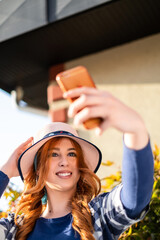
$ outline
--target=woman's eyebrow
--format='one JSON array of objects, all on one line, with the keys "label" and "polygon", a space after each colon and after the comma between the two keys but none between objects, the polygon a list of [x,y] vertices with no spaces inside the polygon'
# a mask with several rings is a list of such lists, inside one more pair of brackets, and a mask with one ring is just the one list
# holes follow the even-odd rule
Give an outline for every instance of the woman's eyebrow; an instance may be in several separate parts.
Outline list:
[{"label": "woman's eyebrow", "polygon": [[[60,148],[53,148],[49,149],[49,151],[54,150],[60,151]],[[68,151],[73,150],[77,151],[76,150],[75,148],[70,148],[68,149],[66,150]]]},{"label": "woman's eyebrow", "polygon": [[60,151],[60,148],[50,148],[49,151],[54,150]]},{"label": "woman's eyebrow", "polygon": [[77,151],[76,150],[75,148],[74,148],[69,148],[68,151],[73,150]]}]

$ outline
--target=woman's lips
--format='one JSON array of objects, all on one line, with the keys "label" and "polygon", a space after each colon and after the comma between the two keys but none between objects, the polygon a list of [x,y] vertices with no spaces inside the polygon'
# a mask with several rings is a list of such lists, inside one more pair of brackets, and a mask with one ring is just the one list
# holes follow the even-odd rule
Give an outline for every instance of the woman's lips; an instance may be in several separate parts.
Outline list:
[{"label": "woman's lips", "polygon": [[67,171],[60,171],[56,173],[57,176],[61,178],[67,178],[71,177],[72,173],[73,172]]}]

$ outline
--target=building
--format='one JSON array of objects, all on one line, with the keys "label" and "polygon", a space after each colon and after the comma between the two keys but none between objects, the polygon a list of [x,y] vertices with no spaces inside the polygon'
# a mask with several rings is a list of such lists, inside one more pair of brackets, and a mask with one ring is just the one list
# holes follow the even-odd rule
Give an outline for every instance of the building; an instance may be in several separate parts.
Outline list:
[{"label": "building", "polygon": [[[48,85],[52,82],[55,87],[55,75],[58,71],[67,69],[79,65],[83,65],[87,67],[98,88],[106,89],[130,106],[139,112],[145,120],[148,129],[152,140],[152,146],[155,143],[160,144],[159,124],[160,120],[159,106],[160,98],[160,36],[159,32],[160,28],[160,2],[157,0],[153,1],[138,0],[132,1],[128,0],[96,1],[76,1],[70,0],[66,1],[18,0],[14,3],[10,0],[2,0],[0,3],[0,69],[0,87],[9,92],[14,90],[15,98],[17,105],[22,109],[21,100],[25,101],[28,105],[24,110],[33,110],[45,115],[48,110],[47,95]],[[122,135],[113,129],[109,129],[100,139],[94,135],[93,131],[86,132],[81,128],[78,130],[81,135],[94,142],[102,149],[103,155],[103,162],[108,160],[116,162],[114,166],[109,168],[109,173],[121,167],[122,149]],[[57,99],[53,99],[52,110],[52,120],[57,120],[60,114],[55,111],[61,111],[62,121],[67,121],[66,114],[66,110],[60,110],[59,105],[61,97]],[[99,173],[102,177],[106,175],[105,171],[102,167]]]}]

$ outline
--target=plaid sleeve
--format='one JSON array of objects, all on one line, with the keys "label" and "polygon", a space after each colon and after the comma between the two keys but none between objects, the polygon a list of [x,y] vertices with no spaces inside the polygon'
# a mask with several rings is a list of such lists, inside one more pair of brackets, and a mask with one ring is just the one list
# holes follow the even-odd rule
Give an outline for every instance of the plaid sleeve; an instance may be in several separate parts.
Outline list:
[{"label": "plaid sleeve", "polygon": [[95,233],[94,234],[96,240],[113,239],[117,240],[121,234],[122,233],[131,225],[143,219],[147,212],[148,208],[143,211],[138,219],[132,219],[127,216],[125,209],[121,201],[120,196],[120,192],[122,188],[122,184],[121,184],[116,187],[109,193],[105,193],[101,194],[92,200],[89,204],[92,216]]},{"label": "plaid sleeve", "polygon": [[8,218],[1,218],[0,221],[0,239],[3,240],[13,240],[15,236],[17,228],[14,222],[14,214],[10,214],[9,213]]}]

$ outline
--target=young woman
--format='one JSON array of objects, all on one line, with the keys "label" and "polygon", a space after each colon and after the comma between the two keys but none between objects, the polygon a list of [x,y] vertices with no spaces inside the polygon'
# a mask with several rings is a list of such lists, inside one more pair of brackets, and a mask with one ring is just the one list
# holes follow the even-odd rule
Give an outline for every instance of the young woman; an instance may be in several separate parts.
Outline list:
[{"label": "young woman", "polygon": [[75,97],[78,99],[70,105],[68,115],[74,118],[74,123],[78,125],[91,118],[97,117],[101,117],[103,120],[100,126],[95,129],[97,134],[101,134],[106,128],[112,127],[122,132],[124,141],[122,173],[122,183],[113,189],[111,192],[100,194],[100,182],[98,178],[95,174],[99,167],[101,162],[101,152],[95,145],[79,137],[74,129],[66,123],[51,123],[44,127],[38,134],[32,146],[32,137],[17,148],[7,162],[1,169],[0,176],[0,193],[2,194],[9,181],[9,178],[20,175],[24,183],[24,190],[18,205],[16,213],[11,215],[6,219],[0,219],[0,239],[6,239],[31,240],[35,239],[72,240],[78,239],[87,240],[105,240],[118,239],[121,233],[131,225],[142,219],[147,212],[151,196],[153,181],[153,159],[147,130],[141,117],[133,110],[107,92],[90,88],[79,88],[66,92],[63,97]]}]

